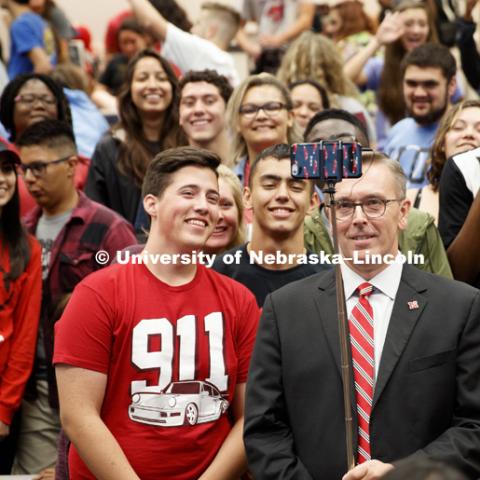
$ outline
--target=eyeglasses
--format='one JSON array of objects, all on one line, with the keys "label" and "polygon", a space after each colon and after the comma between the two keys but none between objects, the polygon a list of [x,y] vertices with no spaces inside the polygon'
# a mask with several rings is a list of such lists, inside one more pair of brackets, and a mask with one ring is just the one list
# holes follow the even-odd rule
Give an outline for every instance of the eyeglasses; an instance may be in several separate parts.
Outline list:
[{"label": "eyeglasses", "polygon": [[266,115],[270,117],[277,116],[282,109],[287,109],[286,105],[280,102],[268,102],[261,105],[249,104],[245,104],[240,107],[239,112],[242,115],[246,118],[253,118],[257,115],[260,110],[263,110]]},{"label": "eyeglasses", "polygon": [[8,175],[15,172],[15,164],[14,164],[10,162],[6,161],[4,162],[0,162],[0,172],[4,175]]},{"label": "eyeglasses", "polygon": [[73,157],[73,155],[71,155],[49,162],[39,161],[33,162],[27,165],[23,164],[19,165],[21,173],[25,176],[29,170],[32,174],[37,179],[43,176],[48,166],[61,163],[66,161]]},{"label": "eyeglasses", "polygon": [[[403,199],[390,199],[370,198],[362,202],[355,202],[346,200],[334,201],[335,206],[336,218],[339,221],[344,221],[349,219],[353,216],[357,206],[360,206],[365,216],[370,219],[374,218],[378,218],[384,215],[386,210],[387,205],[391,202],[399,202]],[[326,206],[331,207],[331,204]]]},{"label": "eyeglasses", "polygon": [[25,94],[23,95],[17,95],[14,99],[15,103],[20,103],[26,105],[32,105],[39,101],[45,105],[50,106],[56,104],[56,98],[52,96],[48,95],[43,95]]}]

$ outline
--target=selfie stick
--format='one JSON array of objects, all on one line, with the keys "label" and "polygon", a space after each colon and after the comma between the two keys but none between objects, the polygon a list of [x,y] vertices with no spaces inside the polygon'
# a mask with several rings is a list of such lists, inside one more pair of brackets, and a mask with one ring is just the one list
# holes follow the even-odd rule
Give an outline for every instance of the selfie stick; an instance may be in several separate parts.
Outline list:
[{"label": "selfie stick", "polygon": [[[351,389],[352,381],[352,372],[350,366],[350,349],[349,332],[347,320],[345,296],[340,264],[335,264],[335,270],[336,292],[338,319],[340,346],[342,382],[343,386],[344,408],[346,439],[347,465],[348,470],[352,469],[355,465],[355,458],[353,450],[353,440],[356,433],[354,429],[352,414]],[[323,190],[329,196],[331,211],[331,218],[333,242],[334,254],[339,255],[337,229],[335,194],[335,182],[327,182],[328,188]]]}]

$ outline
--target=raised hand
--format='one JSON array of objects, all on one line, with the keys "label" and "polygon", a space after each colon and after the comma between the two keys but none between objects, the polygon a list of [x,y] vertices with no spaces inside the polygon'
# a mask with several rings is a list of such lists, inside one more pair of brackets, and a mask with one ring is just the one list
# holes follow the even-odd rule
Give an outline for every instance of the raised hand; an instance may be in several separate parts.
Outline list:
[{"label": "raised hand", "polygon": [[404,31],[404,26],[400,11],[394,13],[387,13],[384,19],[380,25],[375,35],[378,41],[381,45],[385,45],[393,42],[399,39],[403,35]]}]

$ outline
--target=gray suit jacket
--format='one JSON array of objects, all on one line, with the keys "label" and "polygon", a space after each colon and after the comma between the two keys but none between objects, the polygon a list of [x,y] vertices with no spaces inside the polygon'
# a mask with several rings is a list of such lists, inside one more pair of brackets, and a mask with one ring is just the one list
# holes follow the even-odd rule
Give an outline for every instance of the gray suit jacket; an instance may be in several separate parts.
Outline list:
[{"label": "gray suit jacket", "polygon": [[[480,291],[461,283],[430,274],[405,265],[386,337],[375,388],[370,425],[372,457],[388,463],[412,455],[424,455],[453,464],[474,480],[480,476]],[[327,272],[293,283],[271,294],[266,300],[251,363],[247,392],[244,436],[250,468],[256,479],[300,479],[337,480],[346,472],[345,434],[334,272]],[[410,301],[416,301],[419,308],[409,308]],[[352,403],[355,407],[353,384]],[[357,415],[352,411],[355,425]]]}]

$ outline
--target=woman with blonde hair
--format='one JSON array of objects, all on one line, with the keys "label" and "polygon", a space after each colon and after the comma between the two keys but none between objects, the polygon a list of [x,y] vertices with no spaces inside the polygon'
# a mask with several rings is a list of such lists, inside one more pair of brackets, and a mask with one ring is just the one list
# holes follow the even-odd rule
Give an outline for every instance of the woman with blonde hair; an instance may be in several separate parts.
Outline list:
[{"label": "woman with blonde hair", "polygon": [[281,65],[277,73],[277,77],[282,83],[289,84],[300,80],[309,79],[314,80],[327,90],[331,107],[346,110],[358,117],[367,127],[370,140],[374,144],[375,134],[374,125],[367,111],[359,100],[359,92],[353,82],[346,77],[343,71],[343,64],[341,54],[333,42],[323,35],[312,32],[305,32],[292,43],[283,57]]},{"label": "woman with blonde hair", "polygon": [[219,192],[219,217],[215,229],[205,245],[203,252],[218,254],[245,243],[245,227],[243,219],[243,215],[244,207],[243,202],[242,187],[238,178],[232,170],[224,165],[220,165],[217,169],[218,174]]},{"label": "woman with blonde hair", "polygon": [[234,91],[228,102],[226,115],[232,137],[232,156],[235,172],[244,186],[248,183],[250,168],[258,154],[266,148],[279,143],[294,143],[301,140],[301,136],[295,123],[292,111],[292,102],[289,91],[283,83],[270,74],[262,73],[261,74],[248,76]]},{"label": "woman with blonde hair", "polygon": [[411,200],[413,206],[432,215],[438,224],[439,210],[439,194],[440,180],[445,163],[451,156],[480,147],[480,100],[467,100],[456,105],[446,112],[439,126],[431,151],[430,167],[426,175],[430,184],[420,189],[409,189],[407,195]]}]

